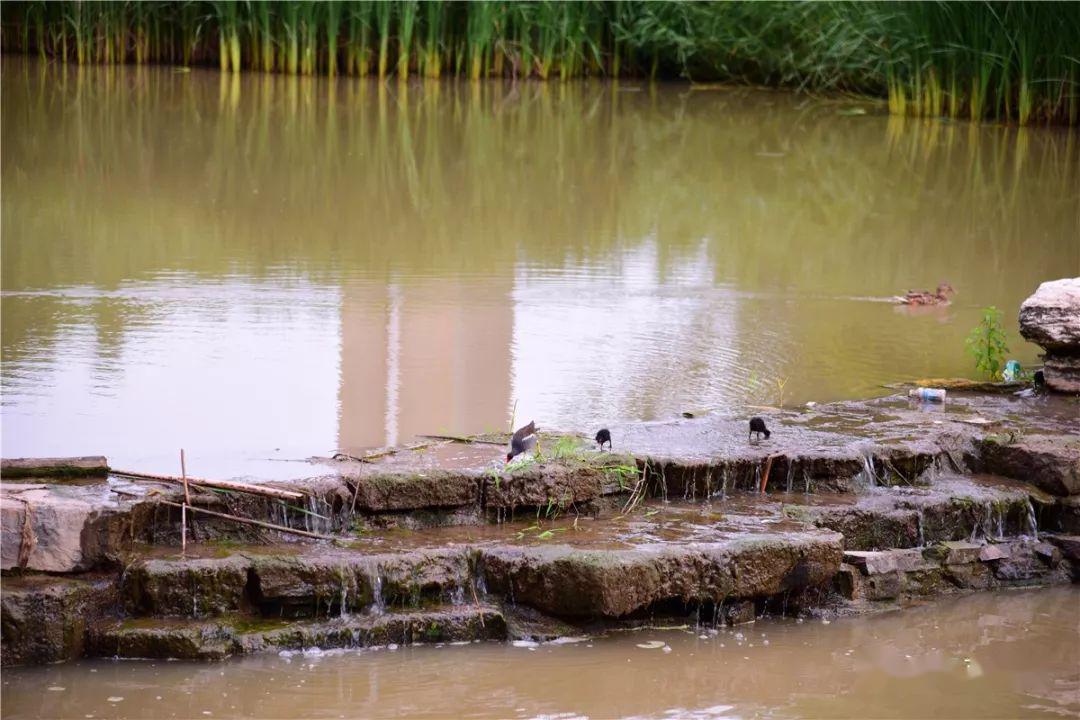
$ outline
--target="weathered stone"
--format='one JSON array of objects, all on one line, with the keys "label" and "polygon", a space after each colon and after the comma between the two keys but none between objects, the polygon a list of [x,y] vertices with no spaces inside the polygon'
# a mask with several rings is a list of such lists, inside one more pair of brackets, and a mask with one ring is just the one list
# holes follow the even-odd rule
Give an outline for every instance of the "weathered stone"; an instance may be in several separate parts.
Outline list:
[{"label": "weathered stone", "polygon": [[928,597],[947,594],[954,591],[954,585],[947,580],[943,568],[936,566],[929,566],[925,568],[903,573],[902,578],[903,592],[908,595]]},{"label": "weathered stone", "polygon": [[1066,278],[1058,280],[1043,282],[1034,293],[1022,303],[1019,315],[1020,332],[1025,339],[1041,346],[1048,351],[1075,353],[1080,350],[1080,278]]},{"label": "weathered stone", "polygon": [[604,494],[608,480],[603,469],[584,464],[565,465],[561,464],[538,464],[504,477],[497,478],[487,477],[484,481],[484,504],[486,508],[509,509],[521,507],[536,507],[545,512],[563,514],[576,505],[595,501]]},{"label": "weathered stone", "polygon": [[349,616],[323,621],[290,621],[249,619],[240,617],[215,621],[142,619],[124,621],[101,628],[92,634],[93,654],[129,658],[162,658],[200,660],[220,660],[232,655],[284,649],[302,650],[313,647],[324,649],[362,647],[392,643],[447,642],[469,640],[504,640],[507,636],[506,624],[501,612],[489,606],[471,604],[467,606],[437,608],[405,613],[389,613],[377,616]]},{"label": "weathered stone", "polygon": [[990,568],[981,563],[968,563],[966,564],[948,564],[943,567],[946,578],[955,584],[958,588],[965,589],[984,590],[990,588],[994,582],[994,576]]},{"label": "weathered stone", "polygon": [[1054,495],[1063,496],[1080,494],[1080,446],[1069,442],[1067,438],[1050,436],[1030,436],[1013,443],[1001,442],[996,436],[990,436],[981,443],[981,465],[986,472],[1002,475],[1029,483]]},{"label": "weathered stone", "polygon": [[116,602],[112,578],[102,576],[89,576],[84,579],[37,575],[27,575],[19,577],[5,577],[0,595],[0,657],[4,666],[48,663],[79,658],[84,652],[87,628]]},{"label": "weathered stone", "polygon": [[1067,278],[1042,283],[1033,295],[1022,303],[1019,317],[1021,334],[1024,338],[1041,346],[1047,351],[1044,360],[1044,375],[1048,388],[1059,392],[1080,393],[1080,278]]},{"label": "weathered stone", "polygon": [[50,458],[7,458],[0,460],[0,476],[8,478],[106,476],[109,470],[106,458],[102,456],[86,456],[84,457]]},{"label": "weathered stone", "polygon": [[1048,585],[1070,582],[1069,573],[1065,563],[1049,563],[1037,555],[1035,548],[1039,543],[1028,540],[1018,540],[1008,543],[1010,556],[994,563],[991,567],[995,576],[1005,584],[1023,586],[1035,584]]},{"label": "weathered stone", "polygon": [[44,572],[71,572],[91,569],[104,560],[112,549],[109,542],[98,535],[99,530],[108,531],[110,524],[107,516],[116,512],[116,508],[89,500],[75,488],[5,484],[0,499],[0,567],[5,570],[18,567]]},{"label": "weathered stone", "polygon": [[871,552],[863,551],[844,551],[844,561],[861,568],[866,575],[873,575],[889,573],[897,571],[907,571],[917,569],[926,563],[919,549],[902,549],[896,550]]},{"label": "weathered stone", "polygon": [[165,560],[161,559],[142,560],[131,566],[123,575],[122,591],[127,611],[135,615],[182,616],[204,617],[236,612],[247,608],[246,588],[251,562],[242,555],[222,558]]},{"label": "weathered stone", "polygon": [[1037,557],[1051,565],[1055,565],[1061,561],[1062,554],[1059,549],[1052,544],[1043,542],[1036,544],[1033,549]]},{"label": "weathered stone", "polygon": [[1044,379],[1048,387],[1056,392],[1076,394],[1080,392],[1080,356],[1056,354],[1049,352],[1043,358],[1043,367]]},{"label": "weathered stone", "polygon": [[505,594],[514,600],[558,616],[585,616],[622,617],[666,600],[721,602],[726,599],[765,597],[827,584],[841,564],[840,536],[833,533],[792,533],[778,536],[747,536],[719,543],[690,543],[683,545],[639,545],[629,549],[591,550],[563,545],[525,548],[503,547],[482,550],[482,557],[489,590]]},{"label": "weathered stone", "polygon": [[992,544],[988,544],[981,549],[979,553],[979,560],[983,562],[991,562],[1004,559],[1009,557],[1009,552],[1000,545]]},{"label": "weathered stone", "polygon": [[960,541],[945,541],[937,544],[926,550],[926,555],[947,564],[963,564],[977,562],[982,546],[972,543]]},{"label": "weathered stone", "polygon": [[1061,551],[1064,557],[1073,562],[1080,562],[1080,536],[1074,535],[1058,535],[1049,537],[1049,541],[1055,544]]},{"label": "weathered stone", "polygon": [[351,478],[351,482],[359,484],[356,490],[356,508],[369,512],[379,512],[434,508],[451,508],[480,503],[480,480],[472,474],[433,470],[422,473],[383,473],[364,475]]}]

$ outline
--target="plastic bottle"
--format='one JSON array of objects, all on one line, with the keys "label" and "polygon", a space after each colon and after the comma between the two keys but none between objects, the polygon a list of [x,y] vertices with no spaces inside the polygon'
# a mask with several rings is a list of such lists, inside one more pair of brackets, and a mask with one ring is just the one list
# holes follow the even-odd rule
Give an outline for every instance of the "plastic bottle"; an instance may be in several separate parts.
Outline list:
[{"label": "plastic bottle", "polygon": [[917,388],[909,391],[909,396],[923,402],[944,402],[946,397],[946,390],[935,388]]},{"label": "plastic bottle", "polygon": [[1018,360],[1009,360],[1006,364],[1002,373],[1002,379],[1006,382],[1014,382],[1020,379],[1022,368]]}]

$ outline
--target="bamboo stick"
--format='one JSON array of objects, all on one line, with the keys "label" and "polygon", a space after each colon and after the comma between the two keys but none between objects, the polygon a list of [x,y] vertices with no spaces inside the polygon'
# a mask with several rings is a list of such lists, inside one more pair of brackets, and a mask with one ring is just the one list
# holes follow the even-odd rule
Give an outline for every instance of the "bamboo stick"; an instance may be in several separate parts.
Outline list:
[{"label": "bamboo stick", "polygon": [[[219,512],[195,506],[190,506],[191,511],[238,522],[244,524],[248,524],[276,531],[293,534],[316,539],[326,540],[338,542],[342,539],[337,537],[288,527],[262,521]],[[183,507],[182,504],[158,498],[158,502],[174,507]]]},{"label": "bamboo stick", "polygon": [[769,455],[766,460],[765,468],[762,474],[759,490],[759,494],[763,494],[765,492],[766,486],[773,461],[776,455]]},{"label": "bamboo stick", "polygon": [[181,521],[182,529],[182,554],[186,554],[186,521],[187,509],[190,504],[190,495],[188,482],[186,474],[186,468],[184,455],[184,451],[181,447],[180,454],[180,458],[182,474],[182,478],[184,493],[184,503],[182,507]]},{"label": "bamboo stick", "polygon": [[[227,481],[210,480],[199,478],[190,478],[189,482],[193,484],[213,488],[266,496],[280,499],[297,500],[304,498],[303,493],[264,486]],[[111,474],[120,476],[153,480],[166,482],[183,483],[185,478],[174,476],[124,470],[110,470]]]},{"label": "bamboo stick", "polygon": [[417,437],[436,440],[445,440],[469,444],[482,444],[504,446],[509,441],[499,441],[489,440],[466,436],[443,435],[419,434]]}]

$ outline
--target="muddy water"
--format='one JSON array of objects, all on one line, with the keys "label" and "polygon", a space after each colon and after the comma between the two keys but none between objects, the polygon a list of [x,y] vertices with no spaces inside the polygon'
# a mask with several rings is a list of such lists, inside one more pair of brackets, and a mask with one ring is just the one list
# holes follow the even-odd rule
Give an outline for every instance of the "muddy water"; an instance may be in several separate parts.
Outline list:
[{"label": "muddy water", "polygon": [[[591,429],[601,423],[669,416],[682,410],[866,396],[896,379],[969,373],[962,341],[986,304],[1004,308],[1014,356],[1031,363],[1037,352],[1015,335],[1015,309],[1041,280],[1074,274],[1080,266],[1080,140],[1066,132],[890,118],[873,106],[855,116],[851,104],[754,90],[689,91],[685,86],[394,84],[126,68],[67,70],[5,56],[2,75],[2,437],[4,455],[107,454],[116,465],[175,472],[177,447],[186,447],[191,473],[274,476],[305,472],[305,465],[280,461],[407,440],[414,433],[505,428],[512,410],[543,425]],[[959,290],[952,307],[907,313],[881,300],[943,279]]]},{"label": "muddy water", "polygon": [[832,621],[763,621],[711,634],[707,629],[645,630],[572,643],[519,647],[507,644],[475,644],[468,647],[423,647],[251,657],[222,664],[99,661],[4,672],[2,706],[4,718],[291,717],[564,717],[721,718],[776,717],[1000,718],[1080,716],[1080,590],[1072,588],[979,594],[902,612]]}]

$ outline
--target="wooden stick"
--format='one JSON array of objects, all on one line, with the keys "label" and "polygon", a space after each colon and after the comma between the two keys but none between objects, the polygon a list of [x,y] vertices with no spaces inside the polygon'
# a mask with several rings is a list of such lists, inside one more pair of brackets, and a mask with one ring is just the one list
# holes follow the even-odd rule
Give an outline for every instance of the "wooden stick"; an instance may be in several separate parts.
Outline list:
[{"label": "wooden stick", "polygon": [[775,455],[769,455],[766,460],[765,468],[762,474],[759,490],[759,494],[764,494],[768,478]]},{"label": "wooden stick", "polygon": [[[191,511],[235,521],[244,524],[248,524],[272,530],[323,540],[340,541],[340,538],[274,524],[258,520],[236,516],[207,509],[196,506],[190,506]],[[158,502],[174,507],[184,508],[182,504],[158,498]]]},{"label": "wooden stick", "polygon": [[[190,478],[189,482],[193,484],[213,488],[266,496],[280,499],[297,500],[304,498],[303,493],[264,486],[227,481],[210,480],[199,478]],[[185,478],[174,476],[124,470],[110,470],[111,474],[120,476],[168,482],[183,483]]]},{"label": "wooden stick", "polygon": [[180,458],[182,474],[182,479],[184,491],[184,503],[182,507],[181,519],[182,529],[182,555],[186,554],[186,521],[187,509],[190,504],[190,496],[188,483],[186,473],[186,467],[185,462],[184,451],[181,447],[180,452]]},{"label": "wooden stick", "polygon": [[417,437],[428,439],[441,440],[445,440],[469,444],[483,444],[503,446],[508,443],[505,441],[495,441],[466,436],[441,435],[423,434],[419,434]]}]

